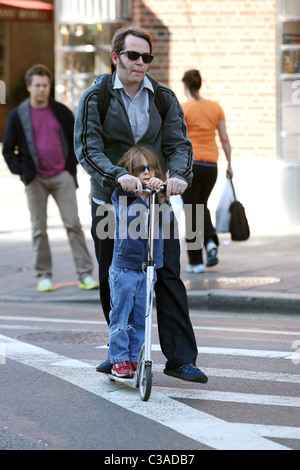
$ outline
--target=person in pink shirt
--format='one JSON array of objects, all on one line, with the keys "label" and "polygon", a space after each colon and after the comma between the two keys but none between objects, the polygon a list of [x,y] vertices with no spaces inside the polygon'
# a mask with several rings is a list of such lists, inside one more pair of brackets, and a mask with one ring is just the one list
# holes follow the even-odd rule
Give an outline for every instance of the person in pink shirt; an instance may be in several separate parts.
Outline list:
[{"label": "person in pink shirt", "polygon": [[38,64],[32,67],[26,72],[25,81],[29,93],[29,97],[10,113],[7,120],[3,143],[3,155],[11,172],[20,176],[24,184],[31,216],[33,245],[35,258],[34,264],[38,279],[38,290],[43,291],[53,290],[52,276],[52,260],[47,231],[47,205],[48,197],[52,195],[59,209],[72,251],[80,288],[87,289],[98,288],[98,284],[92,276],[93,264],[80,223],[76,198],[76,169],[77,161],[73,148],[73,140],[74,118],[72,112],[65,106],[50,97],[51,86],[53,77],[51,72],[46,66]]}]

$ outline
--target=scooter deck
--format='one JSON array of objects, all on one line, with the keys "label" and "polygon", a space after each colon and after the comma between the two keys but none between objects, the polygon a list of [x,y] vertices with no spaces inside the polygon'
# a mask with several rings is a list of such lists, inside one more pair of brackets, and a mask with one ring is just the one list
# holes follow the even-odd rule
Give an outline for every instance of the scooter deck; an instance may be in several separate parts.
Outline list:
[{"label": "scooter deck", "polygon": [[112,374],[108,374],[108,379],[113,382],[118,382],[123,383],[128,386],[133,388],[137,388],[139,387],[137,374],[136,372],[132,378],[126,378],[118,377]]}]

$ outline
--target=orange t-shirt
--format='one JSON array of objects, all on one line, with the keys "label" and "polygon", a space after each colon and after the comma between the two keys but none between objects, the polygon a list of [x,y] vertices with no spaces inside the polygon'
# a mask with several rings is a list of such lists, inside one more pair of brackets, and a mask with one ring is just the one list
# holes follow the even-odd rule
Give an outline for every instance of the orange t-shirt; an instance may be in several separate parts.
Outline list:
[{"label": "orange t-shirt", "polygon": [[191,99],[182,104],[184,115],[187,125],[188,131],[188,135],[192,143],[194,152],[194,160],[198,161],[217,162],[218,158],[218,147],[216,141],[216,130],[220,121],[225,120],[225,115],[223,110],[218,103],[210,100],[202,99],[199,100]]}]

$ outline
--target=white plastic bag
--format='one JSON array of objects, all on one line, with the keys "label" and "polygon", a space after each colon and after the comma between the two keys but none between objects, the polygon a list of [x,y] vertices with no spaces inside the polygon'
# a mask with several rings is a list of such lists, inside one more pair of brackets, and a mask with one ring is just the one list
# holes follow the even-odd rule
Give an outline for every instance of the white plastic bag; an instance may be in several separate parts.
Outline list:
[{"label": "white plastic bag", "polygon": [[216,210],[216,233],[225,233],[229,232],[229,228],[231,216],[230,209],[229,211],[230,206],[235,199],[230,179],[227,177],[226,183]]}]

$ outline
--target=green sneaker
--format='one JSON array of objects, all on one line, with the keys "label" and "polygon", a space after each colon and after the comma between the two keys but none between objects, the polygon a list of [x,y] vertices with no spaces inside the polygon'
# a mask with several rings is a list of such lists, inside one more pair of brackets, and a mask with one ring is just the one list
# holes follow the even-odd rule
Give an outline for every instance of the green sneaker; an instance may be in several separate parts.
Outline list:
[{"label": "green sneaker", "polygon": [[99,285],[97,281],[90,275],[89,275],[85,277],[80,281],[79,288],[87,290],[98,289],[99,287]]},{"label": "green sneaker", "polygon": [[53,291],[54,290],[52,282],[52,280],[48,278],[42,278],[38,283],[38,290],[41,292]]}]

